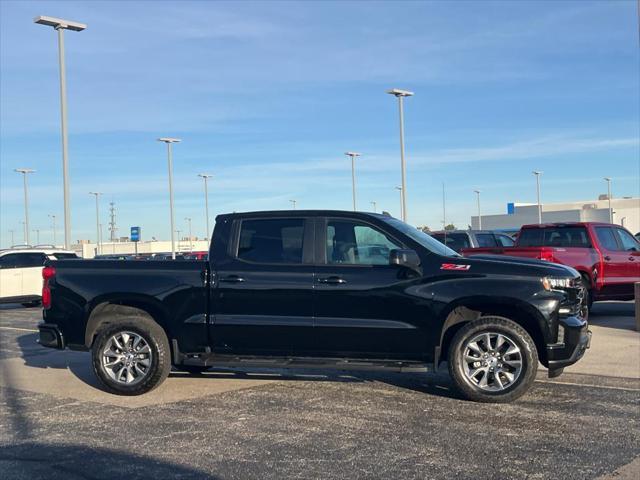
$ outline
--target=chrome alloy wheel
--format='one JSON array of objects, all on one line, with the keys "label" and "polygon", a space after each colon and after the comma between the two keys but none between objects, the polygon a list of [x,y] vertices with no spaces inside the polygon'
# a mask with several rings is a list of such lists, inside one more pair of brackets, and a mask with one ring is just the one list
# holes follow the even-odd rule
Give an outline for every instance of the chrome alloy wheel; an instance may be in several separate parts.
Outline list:
[{"label": "chrome alloy wheel", "polygon": [[123,331],[115,334],[108,340],[102,354],[102,365],[105,371],[112,380],[124,385],[133,385],[138,383],[146,377],[150,370],[152,361],[152,351],[146,340],[139,334],[129,331]]},{"label": "chrome alloy wheel", "polygon": [[463,360],[462,365],[466,380],[472,385],[485,391],[494,392],[502,391],[513,385],[521,375],[523,359],[521,350],[513,340],[503,333],[491,332],[485,332],[472,338],[465,343],[462,349]]}]

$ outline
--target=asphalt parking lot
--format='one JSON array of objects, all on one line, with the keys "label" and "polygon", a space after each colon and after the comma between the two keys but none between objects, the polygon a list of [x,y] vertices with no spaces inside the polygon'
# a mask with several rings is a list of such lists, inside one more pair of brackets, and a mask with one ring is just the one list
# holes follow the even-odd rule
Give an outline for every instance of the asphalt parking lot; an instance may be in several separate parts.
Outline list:
[{"label": "asphalt parking lot", "polygon": [[175,372],[159,389],[140,397],[118,397],[101,391],[92,375],[88,353],[48,350],[37,345],[34,330],[40,315],[39,309],[0,307],[0,470],[2,479],[63,478],[67,479],[162,478],[262,479],[267,478],[492,478],[638,479],[640,475],[640,334],[635,331],[632,303],[597,303],[592,316],[593,344],[585,359],[557,379],[548,380],[542,370],[531,393],[510,405],[475,404],[456,397],[445,375],[335,373],[303,371],[214,371],[198,377]]}]

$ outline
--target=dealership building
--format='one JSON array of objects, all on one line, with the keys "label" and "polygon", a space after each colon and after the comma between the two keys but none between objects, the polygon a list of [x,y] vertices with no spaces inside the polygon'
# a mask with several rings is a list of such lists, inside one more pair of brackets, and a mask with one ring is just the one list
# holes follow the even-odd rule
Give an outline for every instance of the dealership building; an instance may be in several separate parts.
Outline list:
[{"label": "dealership building", "polygon": [[[564,203],[542,203],[542,223],[569,222],[610,222],[609,201],[606,195],[602,195],[598,200],[570,202]],[[518,230],[522,225],[538,223],[538,204],[524,203],[508,203],[506,214],[490,215],[482,215],[482,229],[493,230]],[[613,223],[621,225],[634,234],[640,231],[640,198],[623,197],[611,199],[611,208],[613,215]],[[478,216],[471,216],[471,225],[474,230],[479,228]]]}]

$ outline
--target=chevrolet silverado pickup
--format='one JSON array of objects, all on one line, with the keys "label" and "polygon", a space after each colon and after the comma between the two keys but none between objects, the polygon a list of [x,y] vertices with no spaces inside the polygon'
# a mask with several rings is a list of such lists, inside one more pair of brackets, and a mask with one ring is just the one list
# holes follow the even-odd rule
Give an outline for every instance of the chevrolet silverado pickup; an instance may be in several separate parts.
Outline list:
[{"label": "chevrolet silverado pickup", "polygon": [[440,369],[446,361],[454,386],[469,400],[506,403],[524,394],[534,382],[539,360],[554,377],[581,358],[591,342],[587,322],[582,316],[585,296],[579,273],[569,267],[531,260],[464,258],[421,231],[387,215],[354,212],[293,210],[218,215],[208,261],[51,261],[43,270],[43,321],[39,326],[39,342],[46,347],[91,350],[94,373],[109,391],[127,396],[145,393],[162,383],[173,367],[196,374],[213,367],[379,369],[399,371],[428,371]]},{"label": "chevrolet silverado pickup", "polygon": [[640,282],[640,242],[629,232],[619,225],[591,222],[573,223],[535,224],[522,226],[514,247],[470,248],[461,249],[461,253],[466,257],[482,254],[503,255],[534,258],[565,265],[572,267],[580,273],[587,292],[587,302],[590,307],[593,301],[604,300],[632,300],[634,296],[634,283]]}]

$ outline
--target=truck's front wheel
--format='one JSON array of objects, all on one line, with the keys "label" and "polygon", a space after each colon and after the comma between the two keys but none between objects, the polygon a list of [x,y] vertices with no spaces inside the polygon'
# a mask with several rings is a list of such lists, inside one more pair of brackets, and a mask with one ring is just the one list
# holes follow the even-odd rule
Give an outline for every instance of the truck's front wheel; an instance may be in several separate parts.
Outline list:
[{"label": "truck's front wheel", "polygon": [[458,390],[468,399],[483,402],[505,403],[515,400],[526,392],[535,380],[538,360],[536,347],[531,337],[520,325],[504,317],[487,316],[466,325],[457,332],[450,345],[448,358],[450,374]]},{"label": "truck's front wheel", "polygon": [[165,333],[157,324],[145,318],[141,318],[134,321],[124,321],[109,325],[99,331],[92,348],[92,358],[94,371],[101,382],[110,392],[122,395],[138,395],[148,392],[156,387],[166,379],[171,369],[169,344]]}]

